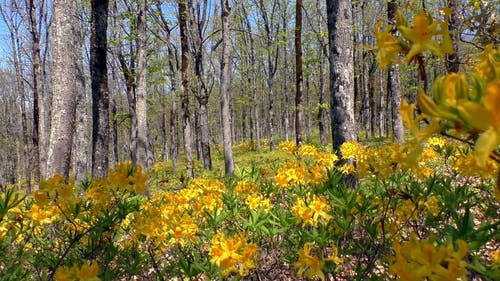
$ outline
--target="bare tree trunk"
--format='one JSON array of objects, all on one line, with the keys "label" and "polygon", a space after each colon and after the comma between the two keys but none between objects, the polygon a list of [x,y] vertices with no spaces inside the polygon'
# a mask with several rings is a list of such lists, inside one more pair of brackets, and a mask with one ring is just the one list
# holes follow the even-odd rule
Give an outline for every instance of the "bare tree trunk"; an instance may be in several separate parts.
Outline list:
[{"label": "bare tree trunk", "polygon": [[458,55],[458,42],[460,39],[460,34],[458,30],[458,25],[457,6],[457,0],[446,0],[446,5],[450,10],[450,14],[448,20],[448,28],[450,32],[454,51],[453,53],[446,56],[446,68],[448,73],[453,73],[451,72],[457,73],[460,67],[460,63]]},{"label": "bare tree trunk", "polygon": [[208,93],[203,100],[199,102],[199,122],[200,128],[199,132],[200,136],[201,156],[203,163],[205,169],[210,170],[212,169],[211,153],[209,139],[210,139],[208,123],[208,106],[207,108],[208,100]]},{"label": "bare tree trunk", "polygon": [[222,35],[222,49],[221,72],[221,83],[220,87],[221,107],[222,126],[225,170],[225,174],[228,176],[233,175],[234,171],[234,163],[232,147],[231,130],[231,123],[232,125],[230,104],[231,102],[231,75],[231,62],[230,58],[231,54],[230,28],[230,11],[229,0],[221,0]]},{"label": "bare tree trunk", "polygon": [[295,7],[296,11],[295,18],[295,52],[296,84],[295,107],[295,117],[296,145],[300,147],[303,143],[302,128],[303,117],[302,109],[303,83],[302,58],[302,38],[301,34],[302,30],[302,0],[296,0],[296,4]]},{"label": "bare tree trunk", "polygon": [[105,177],[108,175],[109,163],[109,94],[107,82],[107,26],[108,10],[109,0],[91,0],[91,39],[90,66],[91,78],[92,100],[93,133],[92,136],[92,177],[97,178]]},{"label": "bare tree trunk", "polygon": [[77,91],[81,89],[77,86],[78,80],[82,78],[78,76],[78,63],[81,52],[78,51],[76,35],[79,29],[77,21],[77,11],[76,2],[71,0],[55,0],[53,4],[54,6],[54,44],[53,42],[54,66],[53,73],[54,77],[53,94],[50,137],[48,154],[47,169],[47,174],[49,178],[58,173],[68,178],[71,164],[71,154],[75,119]]},{"label": "bare tree trunk", "polygon": [[111,147],[112,155],[110,163],[110,166],[114,167],[115,166],[119,163],[118,140],[118,126],[117,113],[116,102],[115,98],[112,98],[111,103],[111,114],[112,118],[111,127]]},{"label": "bare tree trunk", "polygon": [[[89,120],[88,104],[88,99],[86,90],[84,70],[83,67],[83,57],[79,56],[76,62],[77,70],[77,79],[75,80],[76,86],[77,103],[76,108],[76,123],[74,137],[74,175],[76,183],[81,183],[88,177],[89,149],[88,143],[90,139],[88,129]],[[85,41],[85,37],[82,31],[83,27],[79,23],[80,30],[76,31],[77,41],[75,45],[76,52],[82,54],[82,47]]]},{"label": "bare tree trunk", "polygon": [[181,107],[183,114],[183,125],[184,145],[186,161],[186,168],[188,177],[194,177],[193,164],[192,145],[191,126],[189,106],[189,93],[188,66],[189,62],[188,55],[189,50],[187,34],[187,12],[186,4],[183,0],[178,2],[179,16],[179,24],[181,43],[181,77],[182,81],[181,98]]},{"label": "bare tree trunk", "polygon": [[354,87],[353,38],[352,7],[350,0],[327,0],[327,10],[330,52],[330,82],[331,104],[331,111],[333,142],[333,149],[338,152],[341,145],[346,141],[356,140],[357,136],[356,123],[354,117]]},{"label": "bare tree trunk", "polygon": [[36,11],[37,9],[33,0],[29,0],[27,8],[29,9],[30,29],[32,48],[32,66],[33,76],[32,80],[33,84],[33,133],[32,137],[33,147],[33,168],[35,185],[37,187],[42,176],[46,176],[42,173],[41,164],[46,162],[46,150],[44,146],[40,146],[40,142],[44,144],[49,137],[45,134],[47,125],[44,121],[44,111],[47,110],[44,106],[42,93],[41,90],[41,72],[40,43],[40,36],[38,30],[37,16]]},{"label": "bare tree trunk", "polygon": [[146,169],[153,164],[154,160],[152,156],[152,152],[149,141],[148,133],[147,110],[147,86],[146,82],[147,76],[147,62],[146,51],[147,45],[146,38],[147,34],[146,25],[146,9],[147,7],[146,0],[140,0],[138,3],[137,28],[136,40],[137,56],[136,85],[136,92],[135,106],[137,121],[137,128],[136,164],[141,166]]},{"label": "bare tree trunk", "polygon": [[377,74],[378,82],[378,88],[380,89],[379,96],[379,101],[378,106],[379,104],[377,119],[378,117],[378,124],[379,136],[381,137],[385,136],[385,126],[386,112],[385,108],[386,104],[386,97],[384,84],[386,75],[384,70],[378,70],[380,71],[378,75]]},{"label": "bare tree trunk", "polygon": [[325,59],[323,58],[321,59],[320,70],[320,74],[319,80],[320,78],[319,84],[320,82],[319,97],[318,122],[321,146],[324,148],[327,146],[326,129],[325,118],[326,110],[324,106],[325,104],[325,94],[326,88],[325,77],[325,66],[326,68]]}]

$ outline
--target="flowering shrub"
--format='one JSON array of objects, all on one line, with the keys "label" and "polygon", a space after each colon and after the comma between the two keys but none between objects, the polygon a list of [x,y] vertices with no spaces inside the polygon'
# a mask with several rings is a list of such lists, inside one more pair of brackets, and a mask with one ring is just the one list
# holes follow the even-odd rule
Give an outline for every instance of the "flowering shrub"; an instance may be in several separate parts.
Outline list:
[{"label": "flowering shrub", "polygon": [[[415,167],[409,164],[410,147],[392,144],[368,147],[355,142],[344,144],[350,152],[342,154],[358,163],[354,170],[361,183],[357,189],[350,189],[342,184],[342,167],[333,167],[336,157],[310,145],[298,148],[290,144],[283,144],[292,159],[270,171],[272,181],[262,175],[259,168],[248,167],[252,172],[242,172],[239,178],[223,181],[207,178],[191,179],[181,188],[149,190],[149,198],[144,195],[150,177],[128,163],[121,163],[107,178],[77,185],[58,176],[43,182],[39,191],[29,196],[11,189],[0,198],[0,249],[5,254],[0,264],[2,278],[46,280],[115,280],[123,278],[162,279],[201,277],[215,279],[264,278],[275,269],[299,277],[324,280],[333,278],[386,280],[399,277],[405,279],[410,269],[414,280],[462,280],[468,276],[481,276],[485,281],[499,274],[498,252],[492,251],[498,232],[498,201],[492,200],[494,174],[498,168],[494,160],[488,161],[490,169],[472,175],[467,165],[457,163],[475,161],[473,151],[466,152],[462,143],[434,137],[424,142],[421,156],[416,158]],[[292,168],[291,162],[302,171],[294,174],[293,181],[280,182],[280,175]],[[317,168],[322,176],[311,176]],[[432,172],[419,171],[427,166]]]}]

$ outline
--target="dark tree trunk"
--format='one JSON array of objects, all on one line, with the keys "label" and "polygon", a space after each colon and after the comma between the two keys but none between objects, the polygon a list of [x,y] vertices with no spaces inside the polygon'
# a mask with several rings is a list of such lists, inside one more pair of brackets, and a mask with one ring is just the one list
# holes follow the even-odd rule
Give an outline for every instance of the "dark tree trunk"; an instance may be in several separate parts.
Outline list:
[{"label": "dark tree trunk", "polygon": [[188,177],[194,177],[193,164],[192,146],[191,125],[191,118],[189,108],[189,87],[188,68],[189,60],[188,55],[189,49],[187,33],[187,12],[186,4],[183,0],[178,2],[179,18],[179,26],[181,42],[181,78],[182,82],[181,97],[181,109],[183,113],[183,124],[184,146],[186,161],[186,168]]},{"label": "dark tree trunk", "polygon": [[296,9],[295,26],[295,52],[296,84],[295,107],[295,117],[296,145],[300,147],[303,143],[303,136],[302,130],[303,114],[302,110],[303,104],[302,98],[303,94],[303,81],[302,58],[302,44],[301,40],[302,24],[302,0],[296,0],[296,4],[295,9]]},{"label": "dark tree trunk", "polygon": [[91,40],[90,65],[92,97],[92,115],[93,119],[92,140],[92,177],[97,178],[105,177],[108,175],[109,163],[109,95],[107,81],[107,28],[108,10],[109,0],[91,0]]},{"label": "dark tree trunk", "polygon": [[448,20],[448,28],[451,36],[454,52],[446,56],[446,68],[448,73],[453,73],[451,72],[458,73],[460,64],[458,54],[458,42],[460,39],[460,34],[458,29],[458,25],[457,4],[457,0],[446,0],[446,5],[450,10],[450,14]]},{"label": "dark tree trunk", "polygon": [[30,29],[32,48],[32,67],[33,75],[32,79],[33,85],[33,132],[32,136],[33,150],[33,173],[35,184],[37,187],[43,174],[40,164],[46,162],[46,149],[42,146],[40,146],[40,142],[44,143],[48,137],[46,134],[44,134],[47,125],[44,121],[44,111],[48,109],[44,107],[41,89],[41,76],[40,37],[38,30],[38,28],[35,1],[33,0],[29,0],[29,9]]}]

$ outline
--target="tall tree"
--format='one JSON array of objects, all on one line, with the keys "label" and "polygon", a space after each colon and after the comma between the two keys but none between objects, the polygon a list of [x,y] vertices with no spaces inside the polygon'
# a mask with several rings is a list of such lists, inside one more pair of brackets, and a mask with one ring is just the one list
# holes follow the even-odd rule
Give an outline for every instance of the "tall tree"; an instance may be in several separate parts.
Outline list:
[{"label": "tall tree", "polygon": [[187,24],[191,49],[190,47],[191,54],[194,59],[194,77],[196,78],[191,85],[197,101],[198,105],[195,122],[197,142],[203,163],[205,169],[211,169],[212,165],[210,145],[209,126],[208,104],[210,94],[213,84],[213,78],[211,83],[206,82],[206,76],[214,76],[205,72],[204,54],[206,50],[205,46],[207,39],[205,34],[207,29],[210,10],[208,0],[196,0],[193,4],[188,7],[188,13],[189,19]]},{"label": "tall tree", "polygon": [[232,140],[231,127],[232,123],[230,102],[231,104],[231,91],[230,87],[231,79],[230,75],[231,73],[231,53],[230,30],[230,11],[229,0],[221,0],[222,35],[222,49],[221,72],[221,83],[220,87],[221,107],[222,130],[223,136],[223,143],[225,166],[225,175],[233,175],[234,171],[234,163],[232,147]]},{"label": "tall tree", "polygon": [[[48,109],[44,106],[41,82],[42,75],[41,70],[41,61],[40,34],[37,15],[37,7],[34,0],[29,0],[26,7],[29,12],[29,29],[31,37],[32,75],[33,99],[33,132],[32,136],[33,148],[33,165],[35,186],[39,184],[40,179],[44,174],[40,165],[46,162],[46,150],[42,144],[45,144],[48,138],[46,134],[46,129],[50,126],[45,121],[44,114]],[[39,5],[43,7],[43,0],[39,3]]]},{"label": "tall tree", "polygon": [[138,3],[137,25],[136,44],[137,52],[137,69],[136,73],[137,77],[136,84],[137,85],[136,92],[135,105],[137,120],[137,134],[136,155],[137,163],[133,163],[145,167],[146,168],[153,164],[154,158],[153,160],[152,152],[149,141],[148,132],[147,109],[147,104],[146,100],[147,96],[147,86],[146,82],[147,74],[147,64],[146,50],[147,46],[146,13],[146,6],[147,8],[146,0],[139,0]]},{"label": "tall tree", "polygon": [[330,77],[331,113],[333,149],[338,152],[340,147],[345,141],[357,140],[357,132],[356,123],[354,117],[354,73],[353,50],[353,33],[352,6],[350,0],[327,0],[327,13],[330,56]]},{"label": "tall tree", "polygon": [[188,72],[189,60],[188,55],[189,49],[187,33],[187,21],[188,11],[186,5],[186,0],[180,0],[178,4],[180,37],[181,41],[181,78],[182,82],[181,99],[181,107],[183,115],[183,126],[184,146],[186,161],[186,169],[189,177],[194,177],[193,164],[192,142],[191,127],[191,118],[189,108],[189,85]]},{"label": "tall tree", "polygon": [[295,120],[296,142],[297,146],[301,146],[303,141],[302,130],[302,106],[303,82],[302,59],[302,6],[302,0],[296,0],[296,4],[295,9],[296,9],[295,26],[295,57],[296,79],[295,111]]},{"label": "tall tree", "polygon": [[[393,135],[396,142],[400,143],[404,143],[404,134],[402,118],[399,112],[399,108],[401,104],[401,92],[400,77],[399,64],[392,64],[388,72],[387,81],[387,88],[389,97],[391,102],[392,118]],[[387,3],[387,13],[389,24],[394,26],[390,33],[396,33],[396,24],[395,17],[398,5],[398,0],[392,0]]]},{"label": "tall tree", "polygon": [[[90,140],[88,127],[89,123],[89,111],[88,109],[89,101],[86,89],[85,77],[83,63],[83,56],[78,56],[76,63],[77,71],[75,80],[76,86],[77,101],[76,108],[76,120],[74,138],[74,161],[74,178],[77,183],[83,182],[88,176],[89,152],[90,147],[88,144]],[[86,35],[83,30],[87,30],[84,22],[80,21],[78,24],[78,30],[75,31],[76,41],[74,47],[76,52],[81,54],[85,43]],[[78,9],[81,14],[84,8],[78,1]]]},{"label": "tall tree", "polygon": [[82,90],[77,87],[77,79],[82,77],[78,75],[78,61],[81,54],[75,46],[78,44],[76,34],[79,28],[77,20],[78,19],[76,1],[68,0],[55,0],[53,3],[54,29],[53,56],[54,54],[53,78],[54,83],[53,88],[53,95],[50,136],[47,166],[47,175],[50,177],[56,174],[60,174],[68,178],[70,169],[72,145],[74,129],[77,91]]},{"label": "tall tree", "polygon": [[90,65],[92,98],[92,115],[93,119],[92,142],[92,177],[98,178],[107,176],[109,167],[109,135],[110,131],[109,122],[109,98],[107,72],[107,25],[109,0],[91,0],[91,40]]}]

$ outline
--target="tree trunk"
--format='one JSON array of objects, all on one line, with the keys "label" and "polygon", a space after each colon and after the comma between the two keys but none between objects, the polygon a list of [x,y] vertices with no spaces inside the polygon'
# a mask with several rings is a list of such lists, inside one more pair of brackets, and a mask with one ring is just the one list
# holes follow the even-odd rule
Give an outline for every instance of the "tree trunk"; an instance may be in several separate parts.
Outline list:
[{"label": "tree trunk", "polygon": [[52,105],[51,126],[47,165],[47,176],[51,177],[56,174],[60,174],[65,177],[69,177],[72,145],[74,129],[77,93],[80,89],[77,84],[79,79],[78,70],[78,63],[81,52],[78,51],[76,35],[79,29],[77,22],[77,9],[75,1],[67,0],[55,0],[53,4],[54,6],[54,37],[53,48],[54,62],[53,71],[54,89]]},{"label": "tree trunk", "polygon": [[181,97],[181,109],[183,113],[183,124],[184,146],[186,161],[186,168],[188,177],[194,177],[193,165],[192,146],[191,126],[189,106],[189,93],[188,66],[189,62],[188,55],[189,49],[187,34],[187,12],[186,4],[183,0],[178,2],[179,16],[179,26],[181,42],[181,78],[182,82]]},{"label": "tree trunk", "polygon": [[451,72],[458,73],[460,64],[458,54],[458,42],[460,39],[460,34],[458,28],[458,24],[457,5],[457,0],[446,0],[446,5],[450,10],[450,14],[448,20],[448,28],[451,36],[454,52],[446,56],[446,68],[448,73],[453,73]]},{"label": "tree trunk", "polygon": [[296,145],[300,147],[303,143],[302,127],[302,123],[303,119],[302,112],[303,81],[302,58],[302,44],[301,40],[302,24],[302,0],[296,0],[295,29],[295,52],[296,84],[295,107],[295,117]]},{"label": "tree trunk", "polygon": [[108,175],[109,163],[109,95],[107,81],[107,28],[108,10],[109,0],[91,0],[91,36],[90,65],[92,98],[92,116],[93,120],[92,139],[92,177],[97,178],[105,177]]},{"label": "tree trunk", "polygon": [[354,117],[354,83],[353,46],[353,37],[352,6],[350,0],[327,0],[327,9],[328,27],[330,51],[330,82],[332,133],[334,151],[339,151],[341,145],[346,141],[352,141],[357,139],[356,123]]},{"label": "tree trunk", "polygon": [[231,58],[230,23],[230,11],[229,0],[221,0],[222,36],[222,49],[221,72],[220,99],[221,97],[221,112],[222,122],[223,142],[225,169],[225,174],[228,176],[233,175],[234,171],[234,163],[232,147],[231,130],[231,110],[230,106],[231,100],[231,91],[230,86],[231,80]]},{"label": "tree trunk", "polygon": [[202,100],[199,100],[199,122],[200,128],[199,132],[200,136],[201,156],[203,163],[205,169],[210,170],[212,169],[211,153],[209,140],[210,140],[208,116],[208,106],[207,108],[208,100],[208,95],[206,95],[206,99]]},{"label": "tree trunk", "polygon": [[32,67],[33,75],[32,79],[33,87],[33,133],[32,137],[33,147],[33,167],[35,186],[38,186],[40,180],[44,173],[42,173],[41,164],[46,162],[46,150],[44,147],[39,145],[45,143],[48,138],[45,129],[48,125],[44,120],[44,112],[48,109],[44,106],[41,88],[41,69],[40,46],[40,36],[38,31],[38,27],[36,11],[34,0],[30,0],[28,4],[30,24],[30,29],[32,48]]},{"label": "tree trunk", "polygon": [[[77,103],[76,108],[76,123],[74,137],[74,175],[76,183],[81,183],[88,177],[89,151],[89,139],[88,124],[89,124],[88,100],[85,82],[85,76],[83,66],[83,57],[79,56],[76,62],[77,70],[77,79],[75,80],[76,86]],[[83,48],[82,48],[85,41],[85,37],[82,33],[83,28],[80,23],[79,25],[82,30],[76,31],[77,41],[75,45],[76,52],[81,53]]]},{"label": "tree trunk", "polygon": [[147,7],[146,0],[140,0],[138,3],[137,28],[136,40],[137,56],[136,83],[136,106],[135,106],[137,121],[137,125],[136,162],[135,164],[139,165],[146,169],[153,164],[152,152],[149,141],[148,132],[147,109],[147,86],[146,82],[147,76],[147,62],[146,51],[147,45],[146,38],[147,34],[146,23],[146,9]]}]

